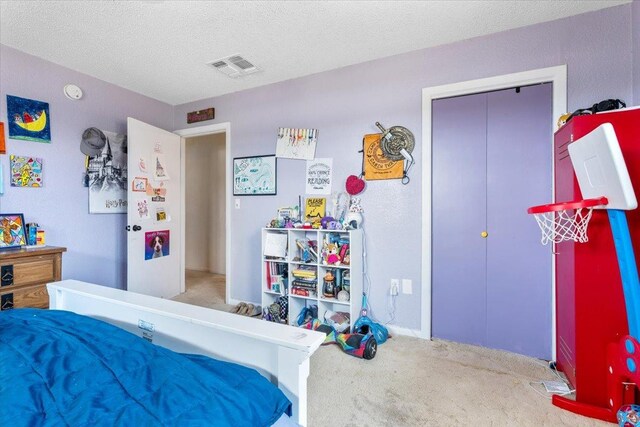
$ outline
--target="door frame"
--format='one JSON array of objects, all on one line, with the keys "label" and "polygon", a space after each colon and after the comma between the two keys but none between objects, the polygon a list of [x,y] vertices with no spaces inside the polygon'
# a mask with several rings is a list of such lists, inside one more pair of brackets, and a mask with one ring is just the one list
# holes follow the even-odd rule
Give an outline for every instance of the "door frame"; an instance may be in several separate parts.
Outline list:
[{"label": "door frame", "polygon": [[[224,184],[225,188],[225,228],[226,232],[225,251],[225,304],[232,304],[233,301],[230,296],[231,282],[230,278],[231,274],[231,206],[230,202],[231,198],[230,174],[232,169],[231,147],[230,122],[221,123],[187,128],[172,131],[182,137],[181,142],[181,177],[180,175],[182,196],[181,205],[181,222],[180,227],[183,237],[185,236],[186,210],[185,182],[186,176],[186,138],[216,134],[225,132],[225,180]],[[185,238],[183,238],[181,245],[181,258],[180,262],[181,274],[181,292],[185,292],[185,271],[186,267],[185,256]]]},{"label": "door frame", "polygon": [[[431,87],[423,88],[422,93],[422,139],[423,143],[422,160],[422,258],[421,326],[420,337],[427,339],[432,339],[432,191],[431,187],[432,177],[432,102],[437,99],[467,95],[516,87],[549,82],[553,83],[552,108],[552,129],[556,129],[556,119],[567,112],[567,64],[557,66],[449,84]],[[552,259],[551,279],[552,289],[552,358],[556,359],[555,265],[553,253],[549,253]],[[555,202],[555,183],[553,179],[554,167],[552,160],[552,191],[550,197],[550,203]],[[553,156],[553,141],[549,140],[549,149]]]}]

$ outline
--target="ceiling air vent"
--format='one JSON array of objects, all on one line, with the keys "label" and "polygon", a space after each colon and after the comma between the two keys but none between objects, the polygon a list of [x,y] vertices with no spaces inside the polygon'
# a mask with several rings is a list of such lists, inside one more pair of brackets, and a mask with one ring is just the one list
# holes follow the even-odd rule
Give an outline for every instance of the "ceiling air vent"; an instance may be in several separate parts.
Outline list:
[{"label": "ceiling air vent", "polygon": [[233,78],[243,77],[243,76],[257,72],[261,70],[243,57],[237,54],[209,62],[206,64],[216,69],[226,75]]}]

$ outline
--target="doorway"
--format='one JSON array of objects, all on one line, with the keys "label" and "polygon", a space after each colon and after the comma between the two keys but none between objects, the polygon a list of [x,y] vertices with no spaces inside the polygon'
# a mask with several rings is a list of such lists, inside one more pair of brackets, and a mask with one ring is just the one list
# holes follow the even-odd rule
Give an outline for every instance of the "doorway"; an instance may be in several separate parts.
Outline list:
[{"label": "doorway", "polygon": [[226,134],[222,132],[185,138],[185,266],[185,298],[194,304],[213,308],[226,302],[226,219],[225,196],[226,156]]}]

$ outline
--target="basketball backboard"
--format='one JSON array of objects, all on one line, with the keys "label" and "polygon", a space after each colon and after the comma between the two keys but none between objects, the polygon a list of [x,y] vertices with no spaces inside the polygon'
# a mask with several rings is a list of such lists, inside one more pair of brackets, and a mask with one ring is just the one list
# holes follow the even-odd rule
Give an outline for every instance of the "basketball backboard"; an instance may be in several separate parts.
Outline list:
[{"label": "basketball backboard", "polygon": [[613,127],[611,123],[604,123],[585,136],[568,145],[568,149],[583,199],[589,199],[603,197],[608,198],[608,205],[597,207],[595,209],[608,209],[631,210],[637,208],[637,200],[623,156]]}]

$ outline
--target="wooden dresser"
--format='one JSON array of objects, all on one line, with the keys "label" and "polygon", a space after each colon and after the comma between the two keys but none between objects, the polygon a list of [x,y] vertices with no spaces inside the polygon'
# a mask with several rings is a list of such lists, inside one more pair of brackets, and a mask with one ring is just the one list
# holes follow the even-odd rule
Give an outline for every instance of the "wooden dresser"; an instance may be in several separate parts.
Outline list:
[{"label": "wooden dresser", "polygon": [[62,254],[67,249],[62,247],[46,246],[39,248],[25,248],[0,251],[0,310],[22,307],[48,308],[49,299],[46,287],[47,283],[61,280],[62,262]]}]

